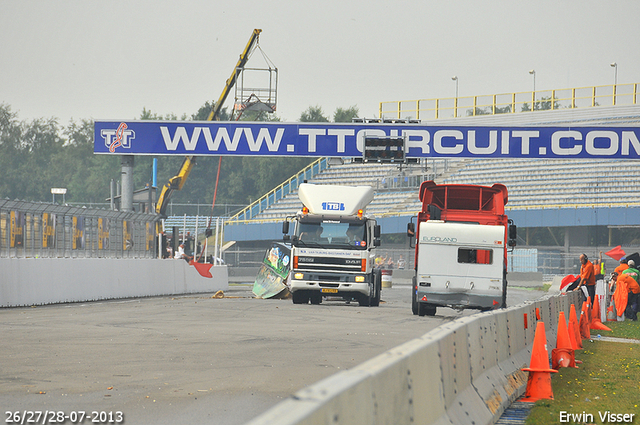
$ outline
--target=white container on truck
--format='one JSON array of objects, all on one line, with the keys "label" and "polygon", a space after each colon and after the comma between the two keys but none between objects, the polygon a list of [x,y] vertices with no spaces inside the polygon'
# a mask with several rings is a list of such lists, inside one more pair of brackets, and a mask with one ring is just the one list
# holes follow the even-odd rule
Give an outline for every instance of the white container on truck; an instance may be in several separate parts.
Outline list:
[{"label": "white container on truck", "polygon": [[[374,192],[370,186],[353,186],[319,185],[304,183],[299,186],[299,197],[303,205],[303,209],[283,223],[284,240],[291,243],[291,268],[290,289],[294,304],[320,304],[324,296],[340,297],[348,301],[355,300],[362,306],[379,306],[381,291],[381,271],[375,268],[375,248],[380,245],[380,227],[373,218],[365,215],[365,208],[373,200]],[[289,235],[289,223],[294,222],[293,234]]]},{"label": "white container on truck", "polygon": [[421,184],[420,197],[424,207],[418,217],[417,233],[413,223],[409,223],[409,236],[416,235],[416,275],[413,282],[412,299],[412,312],[418,315],[435,315],[437,307],[444,306],[458,309],[469,308],[488,310],[506,306],[507,277],[507,248],[515,246],[516,228],[504,213],[504,206],[507,202],[507,188],[498,183],[490,187],[471,185],[436,185],[432,180]]}]

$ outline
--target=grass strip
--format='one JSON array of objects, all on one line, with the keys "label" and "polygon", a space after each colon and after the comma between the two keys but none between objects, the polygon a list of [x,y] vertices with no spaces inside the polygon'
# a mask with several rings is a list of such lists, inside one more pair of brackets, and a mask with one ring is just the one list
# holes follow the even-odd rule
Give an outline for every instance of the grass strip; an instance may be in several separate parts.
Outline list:
[{"label": "grass strip", "polygon": [[526,425],[569,424],[594,424],[625,423],[640,424],[640,343],[602,341],[598,336],[640,340],[640,322],[624,321],[626,322],[604,322],[613,331],[591,331],[592,340],[583,340],[583,349],[576,351],[576,360],[582,361],[578,369],[570,368],[561,368],[558,373],[552,375],[552,385],[554,400],[541,400],[536,402],[526,421]]}]

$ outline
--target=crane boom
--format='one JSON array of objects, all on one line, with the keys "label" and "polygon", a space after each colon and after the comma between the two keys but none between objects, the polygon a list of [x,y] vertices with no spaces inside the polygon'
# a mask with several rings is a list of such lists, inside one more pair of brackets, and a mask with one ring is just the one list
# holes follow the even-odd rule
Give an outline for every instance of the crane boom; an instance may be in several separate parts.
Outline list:
[{"label": "crane boom", "polygon": [[208,121],[219,120],[219,113],[229,93],[235,84],[238,74],[238,69],[243,69],[247,62],[249,54],[254,46],[257,42],[262,31],[261,29],[254,29],[251,37],[240,57],[230,77],[227,79],[226,84],[219,98],[209,116],[207,119]]},{"label": "crane boom", "polygon": [[[237,81],[238,69],[243,69],[249,58],[249,54],[258,40],[259,36],[262,31],[261,29],[254,29],[254,30],[231,75],[227,80],[224,88],[219,98],[207,119],[209,121],[218,120],[221,109],[229,93]],[[195,157],[187,155],[177,175],[173,177],[163,186],[156,203],[156,212],[164,217],[170,198],[174,191],[181,190],[195,163]]]}]

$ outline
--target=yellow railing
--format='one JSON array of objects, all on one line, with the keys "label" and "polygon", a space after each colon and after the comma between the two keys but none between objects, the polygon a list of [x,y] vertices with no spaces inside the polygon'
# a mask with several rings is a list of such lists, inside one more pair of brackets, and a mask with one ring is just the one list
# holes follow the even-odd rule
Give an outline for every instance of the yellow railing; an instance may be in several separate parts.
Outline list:
[{"label": "yellow railing", "polygon": [[[298,186],[306,180],[311,178],[323,170],[327,168],[327,158],[320,158],[310,164],[302,170],[257,200],[253,202],[248,206],[227,220],[225,224],[237,224],[249,221],[254,222],[254,217],[293,191],[297,190]],[[262,221],[269,221],[268,219]]]},{"label": "yellow railing", "polygon": [[526,112],[545,110],[567,109],[600,106],[621,105],[635,105],[640,103],[637,83],[632,84],[624,84],[526,92],[436,99],[424,99],[400,101],[380,102],[379,107],[379,117],[390,119],[412,119],[425,120],[471,116]]}]

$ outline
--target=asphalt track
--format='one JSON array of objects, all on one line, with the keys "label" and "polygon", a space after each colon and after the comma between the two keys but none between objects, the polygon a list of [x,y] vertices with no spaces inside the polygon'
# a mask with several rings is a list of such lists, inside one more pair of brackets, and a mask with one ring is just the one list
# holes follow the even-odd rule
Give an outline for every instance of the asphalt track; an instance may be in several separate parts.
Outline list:
[{"label": "asphalt track", "polygon": [[[366,307],[335,301],[324,302],[320,305],[295,305],[289,300],[262,300],[252,298],[250,285],[231,286],[224,299],[212,298],[210,294],[0,309],[0,403],[5,424],[10,411],[111,412],[123,412],[125,424],[166,424],[189,423],[234,425],[244,423],[298,390],[339,371],[350,368],[462,315],[474,314],[474,310],[462,312],[440,308],[436,317],[418,317],[411,314],[409,285],[383,289],[381,307]],[[508,301],[510,305],[542,296],[541,292],[510,289]]]}]

